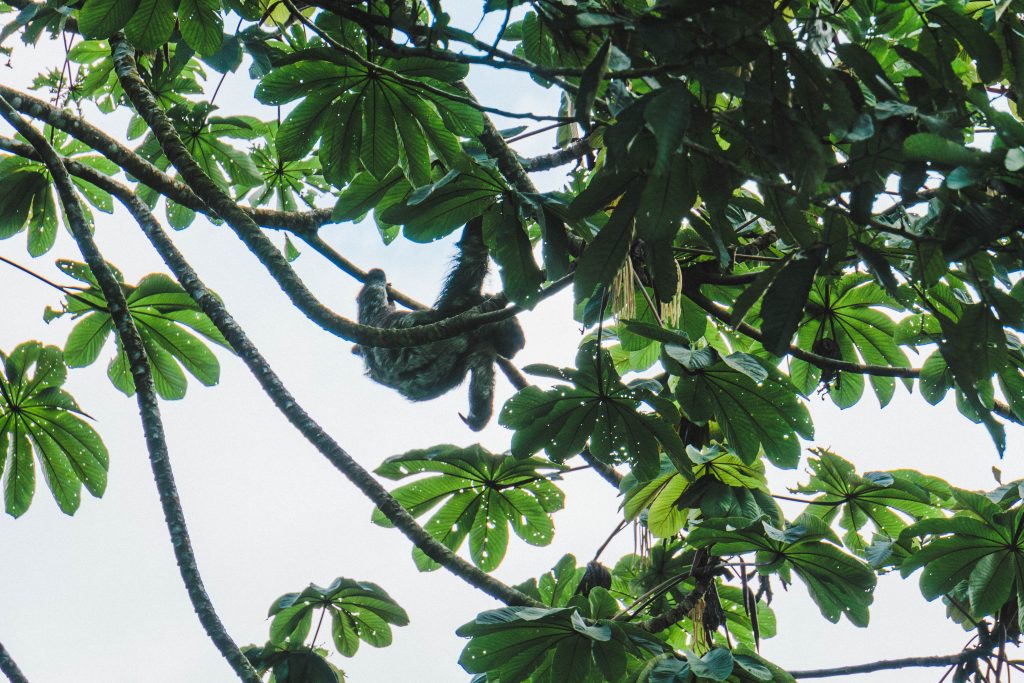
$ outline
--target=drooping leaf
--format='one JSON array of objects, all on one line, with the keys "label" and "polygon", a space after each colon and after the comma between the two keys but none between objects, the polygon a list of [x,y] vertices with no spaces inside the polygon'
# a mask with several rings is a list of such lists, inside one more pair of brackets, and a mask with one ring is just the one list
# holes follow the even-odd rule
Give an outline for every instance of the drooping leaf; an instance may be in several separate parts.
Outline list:
[{"label": "drooping leaf", "polygon": [[[428,449],[413,451],[387,459],[375,472],[394,481],[418,474],[436,473],[395,489],[391,494],[414,516],[420,516],[440,506],[424,527],[452,550],[457,550],[468,534],[470,542],[470,554],[474,563],[486,572],[498,568],[507,550],[509,525],[518,536],[529,544],[541,546],[549,544],[555,535],[551,514],[562,508],[564,495],[552,481],[564,467],[535,458],[522,459],[491,454],[478,445],[467,448],[442,445]],[[421,570],[432,570],[439,566],[417,549],[413,553]],[[380,510],[374,510],[373,522],[387,526],[391,524]]]},{"label": "drooping leaf", "polygon": [[4,470],[4,492],[6,511],[16,518],[28,509],[34,495],[35,477],[34,460],[39,464],[48,487],[61,510],[70,516],[78,510],[82,485],[94,497],[102,496],[106,487],[109,458],[106,448],[97,432],[82,418],[86,417],[70,394],[61,388],[68,375],[59,348],[26,341],[8,355],[0,354],[4,369],[0,376],[0,470]]},{"label": "drooping leaf", "polygon": [[314,613],[323,610],[331,615],[331,634],[336,650],[345,657],[355,656],[361,640],[376,648],[390,645],[392,640],[391,626],[405,626],[410,622],[407,613],[377,584],[338,577],[327,588],[311,584],[301,592],[286,594],[277,599],[271,607],[268,616],[273,618],[270,628],[270,640],[273,645],[282,646],[288,643],[302,643],[309,631]]}]

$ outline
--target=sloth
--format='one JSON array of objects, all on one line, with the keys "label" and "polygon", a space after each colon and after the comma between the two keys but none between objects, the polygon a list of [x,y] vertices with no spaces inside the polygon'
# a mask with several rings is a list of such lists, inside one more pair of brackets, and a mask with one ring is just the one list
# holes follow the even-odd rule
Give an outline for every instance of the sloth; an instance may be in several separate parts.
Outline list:
[{"label": "sloth", "polygon": [[[511,358],[526,345],[523,332],[515,317],[489,324],[448,339],[405,348],[389,348],[357,346],[352,350],[362,356],[368,376],[376,382],[394,389],[413,402],[433,399],[459,386],[470,373],[468,416],[459,415],[472,430],[479,431],[488,423],[492,414],[496,357]],[[406,328],[433,323],[468,310],[488,299],[481,291],[488,269],[488,252],[482,236],[482,219],[477,218],[467,222],[458,245],[458,253],[433,308],[422,311],[398,311],[388,295],[386,274],[378,268],[369,271],[358,297],[358,320],[361,324],[383,328]]]}]

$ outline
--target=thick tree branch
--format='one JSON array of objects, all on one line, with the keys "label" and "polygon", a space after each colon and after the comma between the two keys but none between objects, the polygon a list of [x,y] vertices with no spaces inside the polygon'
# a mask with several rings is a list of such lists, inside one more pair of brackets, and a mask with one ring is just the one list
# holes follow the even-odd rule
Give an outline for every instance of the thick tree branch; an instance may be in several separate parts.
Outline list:
[{"label": "thick tree branch", "polygon": [[296,429],[337,469],[380,509],[393,525],[428,556],[471,585],[494,598],[511,605],[538,605],[531,598],[483,572],[440,543],[420,526],[417,522],[366,469],[360,465],[309,415],[288,390],[258,349],[216,296],[212,294],[174,245],[146,206],[127,188],[111,181],[103,188],[111,192],[127,208],[175,277],[229,342],[273,403]]},{"label": "thick tree branch", "polygon": [[[121,199],[134,194],[132,190],[93,168],[70,158],[62,157],[63,164],[71,174],[95,185],[99,188]],[[358,281],[365,282],[366,272],[347,259],[323,241],[316,233],[301,237],[305,243],[335,266]],[[31,146],[11,138],[0,136],[0,148],[28,159],[41,160],[39,156]],[[497,363],[512,385],[518,389],[523,388],[529,384],[515,365],[507,359],[498,357]],[[399,291],[388,285],[387,290],[392,299],[413,310],[427,310],[428,306]],[[555,292],[548,292],[544,296],[549,296]]]},{"label": "thick tree branch", "polygon": [[578,161],[593,149],[590,138],[584,138],[569,144],[566,148],[547,154],[521,160],[522,167],[529,172],[546,171],[565,164]]},{"label": "thick tree branch", "polygon": [[653,618],[637,623],[641,628],[650,633],[657,633],[677,623],[688,616],[689,614],[704,596],[714,585],[714,575],[710,574],[696,579],[694,588],[678,603],[667,611]]},{"label": "thick tree branch", "polygon": [[159,407],[147,354],[141,337],[134,324],[123,291],[93,240],[89,224],[71,179],[60,158],[42,135],[29,124],[0,96],[0,113],[37,151],[50,173],[60,198],[73,237],[101,289],[130,365],[150,461],[178,567],[191,602],[205,631],[240,679],[249,683],[260,683],[260,678],[227,632],[206,591],[197,565],[174,480]]},{"label": "thick tree branch", "polygon": [[[520,192],[527,194],[536,194],[537,190],[519,160],[518,156],[509,146],[489,117],[483,115],[484,128],[479,137],[480,142],[489,156],[496,161],[499,171],[512,186]],[[454,86],[464,92],[468,98],[475,99],[473,95],[464,82],[459,82]]]},{"label": "thick tree branch", "polygon": [[518,306],[509,306],[499,310],[487,310],[493,307],[494,301],[435,323],[406,328],[385,329],[359,324],[335,313],[321,303],[305,285],[270,239],[264,235],[257,224],[218,186],[207,176],[188,151],[170,120],[160,107],[138,72],[132,47],[120,36],[111,39],[115,71],[126,94],[157,139],[170,162],[182,175],[191,188],[218,217],[222,218],[273,277],[294,305],[321,328],[345,339],[367,346],[392,348],[414,346],[450,338],[485,325],[510,318],[522,311]]},{"label": "thick tree branch", "polygon": [[794,678],[801,679],[823,678],[836,677],[898,669],[922,667],[950,667],[977,657],[977,653],[973,650],[967,650],[959,653],[941,656],[919,657],[912,657],[890,660],[882,660],[864,664],[813,670],[788,671]]},{"label": "thick tree branch", "polygon": [[5,647],[0,642],[0,672],[3,672],[11,683],[29,683],[28,679],[23,673]]}]

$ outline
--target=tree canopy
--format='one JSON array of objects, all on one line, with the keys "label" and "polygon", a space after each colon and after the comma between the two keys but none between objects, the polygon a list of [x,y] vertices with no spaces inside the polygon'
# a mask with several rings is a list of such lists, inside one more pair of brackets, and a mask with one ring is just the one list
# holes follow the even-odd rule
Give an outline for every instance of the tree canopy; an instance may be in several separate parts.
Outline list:
[{"label": "tree canopy", "polygon": [[[840,0],[485,0],[480,10],[497,32],[455,24],[441,0],[8,0],[0,6],[0,48],[20,56],[54,35],[65,38],[65,64],[37,75],[31,92],[0,86],[0,239],[24,240],[30,257],[53,260],[75,285],[58,285],[64,302],[44,315],[68,328],[63,348],[30,340],[0,352],[0,467],[5,511],[18,518],[37,500],[37,473],[63,513],[75,514],[84,491],[102,497],[112,457],[88,409],[63,388],[69,372],[106,359],[109,382],[136,401],[178,567],[199,621],[239,680],[284,683],[340,681],[344,657],[388,644],[409,615],[373,576],[341,577],[275,599],[266,643],[238,644],[221,623],[194,557],[175,485],[160,405],[220,380],[220,362],[243,363],[286,420],[375,507],[371,522],[404,533],[419,571],[446,570],[502,604],[465,620],[460,664],[478,683],[784,681],[919,666],[947,667],[954,681],[1009,680],[1024,621],[1024,479],[975,492],[913,468],[863,472],[849,456],[819,446],[807,402],[819,395],[846,409],[871,396],[884,409],[899,390],[933,405],[947,400],[990,435],[994,455],[1004,456],[1007,430],[1024,423],[1024,174],[1024,1]],[[317,331],[358,345],[406,348],[449,339],[532,309],[571,286],[574,319],[584,331],[572,366],[498,364],[518,392],[499,409],[509,447],[492,453],[463,434],[388,458],[371,473],[298,400],[167,232],[191,229],[201,215],[234,234]],[[371,327],[332,309],[292,266],[302,250],[314,251],[359,282],[368,273],[320,235],[325,225],[359,222],[386,243],[438,241],[479,218],[504,294],[461,314],[404,330]],[[948,618],[975,635],[961,652],[813,671],[786,671],[758,654],[760,642],[777,631],[770,602],[792,583],[808,593],[825,620],[867,627],[877,578],[891,572],[919,583],[922,598],[944,602]],[[564,476],[600,476],[621,495],[621,530],[635,527],[638,552],[583,562],[568,553],[547,573],[513,586],[495,577],[514,535],[533,547],[553,544]],[[96,245],[117,200],[166,267],[130,282]],[[515,110],[515,98],[480,100],[465,82],[470,71],[485,70],[498,82],[514,71],[560,98],[557,111]],[[217,94],[226,77],[250,81],[251,115],[220,115]],[[788,493],[774,485],[771,472],[805,466],[803,484]],[[519,143],[538,134],[553,139],[553,152],[526,157]],[[26,678],[1,645],[0,668],[15,683]],[[54,249],[63,224],[78,253]],[[390,297],[412,311],[425,306],[392,288]],[[788,517],[778,501],[799,504]]]}]

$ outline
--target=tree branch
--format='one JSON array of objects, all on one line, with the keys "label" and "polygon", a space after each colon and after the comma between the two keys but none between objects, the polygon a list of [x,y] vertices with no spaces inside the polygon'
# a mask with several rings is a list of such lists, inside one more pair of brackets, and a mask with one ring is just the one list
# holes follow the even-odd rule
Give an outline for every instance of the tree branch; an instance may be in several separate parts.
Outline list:
[{"label": "tree branch", "polygon": [[[62,157],[62,162],[67,170],[72,174],[123,200],[123,197],[132,195],[133,191],[93,168],[70,158]],[[366,272],[347,259],[327,244],[315,233],[299,237],[315,251],[341,270],[360,282],[365,282]],[[31,146],[11,138],[0,136],[0,148],[11,152],[25,158],[40,161],[40,157]],[[529,383],[515,365],[507,359],[497,357],[497,363],[512,385],[518,389],[525,388]],[[428,306],[388,285],[387,290],[392,299],[413,310],[427,310]],[[545,290],[544,297],[549,296],[555,292]],[[68,294],[74,298],[76,294]]]},{"label": "tree branch", "polygon": [[509,306],[499,310],[487,310],[489,302],[435,323],[406,328],[380,328],[359,324],[335,313],[321,303],[306,286],[274,244],[262,232],[257,224],[218,186],[207,176],[188,151],[170,120],[160,107],[138,72],[134,57],[134,49],[120,36],[115,35],[111,40],[115,71],[126,94],[153,133],[170,162],[182,175],[191,188],[216,215],[223,219],[278,283],[293,304],[318,326],[343,338],[365,346],[394,348],[414,346],[450,338],[487,324],[509,319],[523,310],[517,306]]},{"label": "tree branch", "polygon": [[707,575],[696,579],[694,588],[678,603],[670,609],[660,615],[636,624],[649,633],[657,633],[675,624],[689,615],[689,614],[714,584],[714,574]]},{"label": "tree branch", "polygon": [[522,167],[529,172],[546,171],[568,163],[577,161],[593,149],[590,138],[584,138],[569,144],[566,148],[547,154],[521,160]]},{"label": "tree branch", "polygon": [[401,504],[365,469],[361,466],[309,415],[288,390],[258,349],[216,296],[212,294],[174,245],[146,206],[127,188],[109,180],[104,189],[111,192],[127,208],[178,281],[229,342],[275,406],[302,435],[337,469],[380,509],[392,524],[428,556],[477,589],[509,605],[539,605],[533,599],[483,572],[457,555],[426,532]]},{"label": "tree branch", "polygon": [[249,683],[260,683],[260,678],[227,632],[206,591],[196,562],[170,464],[160,411],[147,354],[141,337],[133,322],[123,291],[93,240],[89,225],[70,176],[55,151],[41,134],[28,124],[4,98],[0,97],[0,113],[37,151],[50,173],[61,200],[71,233],[103,293],[126,355],[129,360],[150,461],[177,563],[190,600],[206,633],[240,679]]},{"label": "tree branch", "polygon": [[864,664],[822,669],[795,671],[789,671],[790,675],[798,679],[824,678],[860,674],[886,670],[921,667],[950,667],[979,656],[975,650],[966,650],[959,653],[941,656],[919,657],[912,657],[889,660],[882,660]]},{"label": "tree branch", "polygon": [[0,642],[0,672],[3,672],[11,683],[29,683],[29,679],[25,676],[4,646]]}]

